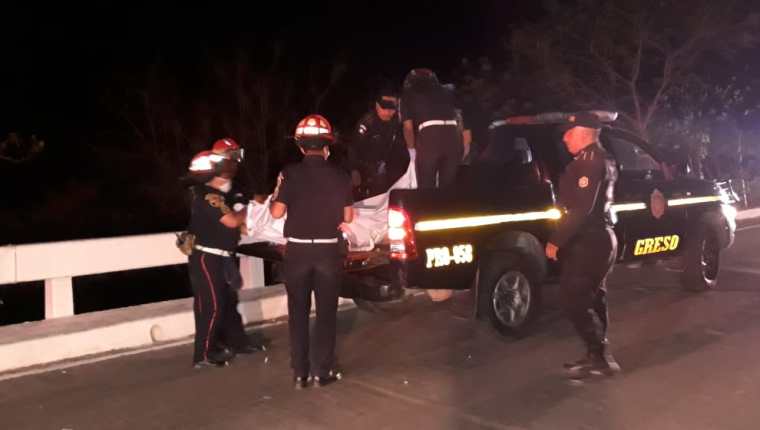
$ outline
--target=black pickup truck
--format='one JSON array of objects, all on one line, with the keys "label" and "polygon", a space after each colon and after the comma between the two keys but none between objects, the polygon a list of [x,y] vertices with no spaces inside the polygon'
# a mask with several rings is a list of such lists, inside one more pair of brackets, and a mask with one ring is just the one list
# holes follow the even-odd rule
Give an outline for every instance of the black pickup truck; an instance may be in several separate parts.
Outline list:
[{"label": "black pickup truck", "polygon": [[[564,210],[556,204],[558,177],[571,158],[562,141],[563,126],[567,113],[549,113],[532,116],[513,117],[490,124],[488,146],[472,164],[461,168],[455,185],[446,189],[392,190],[388,214],[388,241],[369,253],[347,253],[343,297],[353,298],[360,308],[371,308],[378,303],[398,301],[411,289],[474,289],[476,300],[474,314],[490,321],[502,334],[520,334],[540,308],[541,286],[558,272],[557,264],[545,259],[544,246]],[[716,287],[720,251],[733,243],[735,229],[734,193],[723,184],[686,177],[673,178],[655,149],[642,140],[611,125],[614,113],[602,113],[609,121],[602,132],[602,143],[618,162],[619,173],[613,210],[617,218],[615,229],[619,244],[618,262],[665,259],[676,260],[684,287],[698,292]],[[281,257],[278,249],[261,245],[246,245],[240,252],[276,260]]]}]

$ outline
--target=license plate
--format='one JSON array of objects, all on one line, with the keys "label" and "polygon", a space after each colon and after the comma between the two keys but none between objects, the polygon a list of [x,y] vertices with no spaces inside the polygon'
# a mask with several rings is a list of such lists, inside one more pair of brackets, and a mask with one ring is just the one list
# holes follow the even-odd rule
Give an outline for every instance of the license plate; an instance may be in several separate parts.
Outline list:
[{"label": "license plate", "polygon": [[473,246],[469,244],[460,244],[458,245],[428,248],[426,250],[427,261],[426,268],[434,268],[447,267],[453,264],[464,264],[473,262]]}]

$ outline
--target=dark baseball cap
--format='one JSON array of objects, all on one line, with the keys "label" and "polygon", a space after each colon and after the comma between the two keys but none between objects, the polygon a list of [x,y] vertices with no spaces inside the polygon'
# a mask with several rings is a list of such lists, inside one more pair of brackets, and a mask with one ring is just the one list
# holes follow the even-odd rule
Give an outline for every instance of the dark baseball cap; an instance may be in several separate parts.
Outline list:
[{"label": "dark baseball cap", "polygon": [[602,129],[603,124],[598,115],[591,112],[580,112],[573,114],[568,117],[568,126],[571,127],[577,126],[581,127],[597,129]]}]

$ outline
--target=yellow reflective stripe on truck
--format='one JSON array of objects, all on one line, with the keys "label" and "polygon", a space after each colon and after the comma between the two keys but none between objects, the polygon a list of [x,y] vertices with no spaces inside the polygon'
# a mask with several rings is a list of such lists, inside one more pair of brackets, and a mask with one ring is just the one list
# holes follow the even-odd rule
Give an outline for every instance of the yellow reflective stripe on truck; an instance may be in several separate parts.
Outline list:
[{"label": "yellow reflective stripe on truck", "polygon": [[[416,223],[414,229],[421,232],[478,227],[505,223],[544,220],[557,220],[561,218],[562,212],[556,208],[552,208],[545,211],[540,211],[502,214],[483,216],[461,217],[431,220],[424,220]],[[697,204],[712,202],[721,201],[721,196],[703,196],[697,197],[680,198],[668,200],[669,207]],[[647,209],[646,203],[641,202],[614,203],[610,208],[616,213],[643,210]]]},{"label": "yellow reflective stripe on truck", "polygon": [[721,196],[704,196],[702,197],[693,197],[674,199],[668,200],[668,206],[679,206],[695,204],[712,202],[721,201]]},{"label": "yellow reflective stripe on truck", "polygon": [[421,221],[415,224],[414,230],[421,232],[476,227],[499,224],[504,223],[540,220],[558,220],[562,215],[558,208],[553,208],[545,211],[516,213],[503,214],[484,216],[463,217]]}]

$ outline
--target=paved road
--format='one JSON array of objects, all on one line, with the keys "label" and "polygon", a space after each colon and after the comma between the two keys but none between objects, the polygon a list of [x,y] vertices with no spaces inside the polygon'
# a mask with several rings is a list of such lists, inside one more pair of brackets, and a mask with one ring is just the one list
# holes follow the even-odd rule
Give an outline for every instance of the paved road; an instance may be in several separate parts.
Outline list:
[{"label": "paved road", "polygon": [[351,310],[341,313],[340,359],[349,376],[341,383],[320,389],[292,391],[289,379],[286,328],[278,325],[264,330],[274,342],[269,353],[237,359],[229,369],[191,370],[189,344],[0,382],[0,428],[17,429],[391,429],[760,429],[760,250],[760,228],[739,231],[736,245],[724,255],[720,290],[702,294],[686,293],[678,287],[675,275],[653,267],[638,270],[616,267],[611,284],[612,348],[624,369],[623,376],[574,385],[561,376],[561,361],[579,356],[580,348],[570,329],[557,312],[556,287],[548,287],[546,310],[531,336],[518,340],[499,337],[487,324],[453,318],[447,310],[419,298],[413,314],[392,320]]}]

